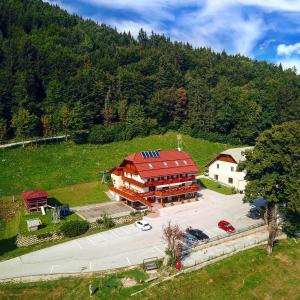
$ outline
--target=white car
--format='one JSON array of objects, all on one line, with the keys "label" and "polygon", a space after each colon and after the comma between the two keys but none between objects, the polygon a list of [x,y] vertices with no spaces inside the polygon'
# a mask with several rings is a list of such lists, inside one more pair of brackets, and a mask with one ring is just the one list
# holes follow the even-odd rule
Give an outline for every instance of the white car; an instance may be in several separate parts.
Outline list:
[{"label": "white car", "polygon": [[149,223],[149,222],[142,220],[137,221],[135,222],[135,226],[143,231],[146,231],[152,229],[152,227]]}]

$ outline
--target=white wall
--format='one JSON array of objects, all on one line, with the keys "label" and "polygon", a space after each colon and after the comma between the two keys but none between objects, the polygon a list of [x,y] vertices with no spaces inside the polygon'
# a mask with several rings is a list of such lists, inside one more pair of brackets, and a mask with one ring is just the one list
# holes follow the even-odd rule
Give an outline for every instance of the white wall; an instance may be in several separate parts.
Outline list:
[{"label": "white wall", "polygon": [[[229,162],[219,161],[221,160],[216,160],[210,165],[208,169],[209,173],[209,177],[214,180],[216,180],[214,175],[218,175],[218,182],[231,186],[235,188],[240,191],[243,191],[245,188],[246,182],[244,179],[245,173],[243,172],[236,172],[237,164]],[[229,183],[229,178],[233,178],[233,183]],[[233,166],[233,172],[231,169]],[[219,165],[219,168],[216,166]]]}]

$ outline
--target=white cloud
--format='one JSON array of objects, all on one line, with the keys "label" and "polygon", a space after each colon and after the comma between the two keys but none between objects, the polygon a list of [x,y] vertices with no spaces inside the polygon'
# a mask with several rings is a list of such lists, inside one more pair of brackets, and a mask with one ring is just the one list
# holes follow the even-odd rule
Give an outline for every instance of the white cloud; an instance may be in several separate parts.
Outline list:
[{"label": "white cloud", "polygon": [[[273,24],[267,24],[263,14],[273,11],[293,15],[292,13],[300,13],[300,0],[269,0],[265,1],[259,0],[183,0],[77,0],[72,2],[73,10],[78,2],[99,6],[99,10],[95,9],[95,14],[87,17],[103,22],[117,28],[119,32],[130,31],[135,37],[141,27],[147,32],[154,31],[158,33],[164,33],[173,39],[188,42],[194,46],[203,46],[210,47],[217,51],[222,51],[223,49],[232,54],[238,53],[254,57],[254,51],[259,41],[262,41],[269,29],[274,31]],[[102,6],[114,10],[127,11],[127,17],[113,18],[102,15],[100,15]],[[276,51],[286,55],[288,45],[283,45]],[[56,2],[63,4],[64,0],[57,0]],[[49,3],[54,1],[48,0]],[[247,9],[250,7],[255,9]]]},{"label": "white cloud", "polygon": [[285,59],[279,60],[275,63],[279,65],[281,62],[281,64],[284,69],[293,68],[295,67],[297,71],[297,74],[300,74],[300,58],[296,59],[298,58],[294,58],[288,59],[289,58]]},{"label": "white cloud", "polygon": [[115,19],[111,19],[109,22],[109,23],[112,27],[116,27],[116,29],[120,32],[130,32],[132,36],[137,37],[139,32],[142,27],[147,34],[151,34],[152,29],[154,32],[159,33],[160,30],[158,28],[156,29],[148,24],[143,22],[126,21],[122,21]]},{"label": "white cloud", "polygon": [[279,55],[290,56],[294,54],[300,54],[300,43],[296,43],[294,44],[287,45],[285,44],[279,44],[277,47],[277,54]]}]

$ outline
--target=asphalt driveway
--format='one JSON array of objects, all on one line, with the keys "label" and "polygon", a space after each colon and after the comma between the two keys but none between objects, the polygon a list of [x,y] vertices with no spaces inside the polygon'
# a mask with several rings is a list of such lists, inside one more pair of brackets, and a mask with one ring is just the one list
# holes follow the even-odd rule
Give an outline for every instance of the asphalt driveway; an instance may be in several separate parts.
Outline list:
[{"label": "asphalt driveway", "polygon": [[218,235],[222,232],[217,226],[217,222],[221,219],[229,220],[237,228],[242,227],[259,222],[245,217],[250,205],[242,202],[242,195],[238,194],[226,196],[209,190],[201,190],[203,195],[200,201],[161,209],[159,218],[150,218],[144,217],[152,224],[153,229],[146,232],[142,232],[133,225],[130,225],[95,234],[60,244],[5,261],[0,263],[0,279],[5,279],[26,276],[97,271],[129,266],[142,263],[143,259],[155,256],[159,257],[163,257],[166,246],[165,242],[162,238],[162,227],[170,221],[179,225],[184,229],[189,225],[202,230],[211,237]]}]

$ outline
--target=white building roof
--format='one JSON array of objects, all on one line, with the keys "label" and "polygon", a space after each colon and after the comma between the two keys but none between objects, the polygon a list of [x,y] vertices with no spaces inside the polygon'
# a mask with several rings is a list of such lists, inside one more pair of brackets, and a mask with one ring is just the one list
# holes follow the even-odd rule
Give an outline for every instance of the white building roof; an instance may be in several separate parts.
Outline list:
[{"label": "white building roof", "polygon": [[246,150],[250,150],[254,148],[252,147],[243,147],[239,148],[234,148],[228,149],[220,153],[223,154],[229,155],[238,163],[246,159],[244,155],[243,155]]}]

